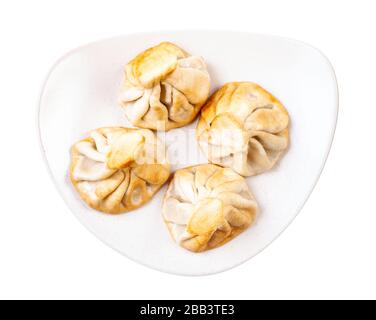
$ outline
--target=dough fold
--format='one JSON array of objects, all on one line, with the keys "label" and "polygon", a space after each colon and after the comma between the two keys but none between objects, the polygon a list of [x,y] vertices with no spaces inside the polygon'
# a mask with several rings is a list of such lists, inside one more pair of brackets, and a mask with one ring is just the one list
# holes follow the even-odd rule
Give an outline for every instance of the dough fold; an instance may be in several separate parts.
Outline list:
[{"label": "dough fold", "polygon": [[258,206],[243,177],[228,168],[224,168],[210,164],[205,164],[186,168],[176,171],[164,198],[163,211],[163,218],[174,240],[182,247],[193,252],[200,252],[216,248],[228,242],[253,224],[257,214]]},{"label": "dough fold", "polygon": [[283,105],[275,97],[255,83],[245,82],[235,82],[226,84],[211,96],[201,111],[201,115],[196,130],[196,136],[201,149],[210,162],[229,168],[244,176],[250,176],[262,173],[272,168],[281,157],[288,146],[289,134],[289,116]]},{"label": "dough fold", "polygon": [[119,98],[120,105],[124,108],[126,116],[132,124],[138,127],[147,128],[155,130],[165,131],[183,126],[192,122],[208,97],[210,88],[210,78],[204,60],[198,56],[192,56],[174,44],[167,42],[163,42],[158,45],[144,51],[126,65],[125,70],[125,75]]},{"label": "dough fold", "polygon": [[148,202],[167,180],[170,174],[170,168],[165,155],[165,147],[152,131],[144,129],[133,129],[117,127],[95,129],[90,133],[89,137],[74,144],[71,150],[70,178],[74,187],[82,199],[92,208],[106,213],[117,214],[129,211],[137,208]]}]

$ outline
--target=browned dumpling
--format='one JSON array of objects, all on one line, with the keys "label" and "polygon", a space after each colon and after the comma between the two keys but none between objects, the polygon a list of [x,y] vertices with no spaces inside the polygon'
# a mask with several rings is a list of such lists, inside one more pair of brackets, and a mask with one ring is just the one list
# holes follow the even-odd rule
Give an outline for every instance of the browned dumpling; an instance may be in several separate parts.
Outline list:
[{"label": "browned dumpling", "polygon": [[71,150],[71,156],[70,177],[73,184],[82,199],[91,207],[102,212],[114,214],[126,212],[137,208],[148,202],[167,180],[170,174],[170,167],[165,156],[164,146],[156,137],[152,131],[144,129],[134,129],[115,127],[92,130],[89,137],[74,144]]},{"label": "browned dumpling", "polygon": [[186,168],[176,171],[164,199],[163,210],[163,218],[174,240],[182,247],[193,252],[200,252],[218,247],[231,240],[250,226],[255,220],[258,209],[257,204],[244,178],[228,168],[224,168],[210,164],[205,164]]},{"label": "browned dumpling", "polygon": [[234,82],[225,85],[213,94],[202,109],[196,132],[197,137],[200,147],[210,162],[229,168],[244,176],[252,176],[271,169],[280,158],[288,146],[289,134],[289,116],[283,105],[272,95],[257,84],[248,82]]},{"label": "browned dumpling", "polygon": [[208,97],[210,88],[210,78],[204,60],[198,56],[192,56],[174,44],[168,42],[164,42],[141,53],[125,66],[125,76],[119,99],[127,117],[134,126],[164,131],[183,126],[192,122]]}]

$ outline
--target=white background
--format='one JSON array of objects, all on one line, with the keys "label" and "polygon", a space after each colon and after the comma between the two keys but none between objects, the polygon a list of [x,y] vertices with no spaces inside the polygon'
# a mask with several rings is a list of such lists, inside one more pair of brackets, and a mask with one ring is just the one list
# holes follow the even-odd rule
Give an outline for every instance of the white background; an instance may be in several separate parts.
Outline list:
[{"label": "white background", "polygon": [[[0,298],[57,298],[174,299],[355,298],[376,298],[376,170],[376,99],[376,25],[374,1],[277,1],[202,1],[123,1],[16,1],[0,3],[0,128],[1,132],[0,219]],[[45,168],[39,148],[36,127],[36,107],[43,82],[52,64],[64,53],[87,42],[131,32],[191,28],[244,30],[284,36],[305,41],[321,49],[331,61],[337,74],[340,97],[340,108],[337,130],[332,150],[319,183],[302,211],[285,233],[263,252],[242,266],[219,275],[197,278],[173,276],[148,269],[128,260],[103,244],[81,226],[59,196]]]}]

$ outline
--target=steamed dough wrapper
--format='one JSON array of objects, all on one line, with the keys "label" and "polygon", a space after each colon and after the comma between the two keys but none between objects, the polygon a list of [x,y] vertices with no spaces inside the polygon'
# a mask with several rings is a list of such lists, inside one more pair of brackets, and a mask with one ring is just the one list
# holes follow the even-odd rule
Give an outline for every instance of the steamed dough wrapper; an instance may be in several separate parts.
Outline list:
[{"label": "steamed dough wrapper", "polygon": [[225,85],[215,93],[211,97],[202,109],[196,132],[197,137],[200,147],[210,162],[229,168],[244,176],[256,175],[272,168],[282,155],[288,146],[288,136],[289,116],[283,105],[271,94],[256,84],[247,82],[231,83]]},{"label": "steamed dough wrapper", "polygon": [[123,213],[137,208],[148,202],[166,181],[170,174],[170,169],[166,159],[164,147],[152,131],[143,129],[114,128],[99,128],[91,132],[89,138],[79,141],[71,149],[71,160],[70,175],[72,183],[82,199],[91,207],[100,211],[113,214]]},{"label": "steamed dough wrapper", "polygon": [[164,42],[143,52],[127,64],[125,68],[125,78],[121,90],[119,99],[127,117],[132,124],[139,127],[164,131],[183,126],[193,121],[202,106],[208,97],[210,88],[210,78],[204,60],[198,56],[191,56],[187,53],[172,43]]},{"label": "steamed dough wrapper", "polygon": [[258,208],[257,204],[246,183],[245,179],[230,169],[208,164],[204,164],[178,170],[170,184],[164,199],[163,210],[163,216],[166,224],[174,240],[181,246],[189,251],[200,252],[212,249],[221,246],[235,237],[250,226],[255,220]]}]

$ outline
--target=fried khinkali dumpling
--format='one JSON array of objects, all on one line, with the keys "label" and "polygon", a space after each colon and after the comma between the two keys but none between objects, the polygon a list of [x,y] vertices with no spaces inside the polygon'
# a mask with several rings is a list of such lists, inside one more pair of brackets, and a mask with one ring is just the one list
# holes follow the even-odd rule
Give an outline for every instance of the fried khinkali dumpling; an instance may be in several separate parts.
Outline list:
[{"label": "fried khinkali dumpling", "polygon": [[198,56],[192,56],[170,42],[164,42],[141,53],[126,65],[124,82],[121,88],[119,100],[125,111],[127,117],[132,124],[138,127],[164,131],[183,126],[193,121],[202,106],[208,97],[210,88],[210,78],[204,60]]},{"label": "fried khinkali dumpling", "polygon": [[221,246],[235,237],[247,228],[254,222],[258,209],[257,204],[247,185],[245,179],[230,169],[210,164],[204,164],[177,170],[164,198],[163,211],[163,216],[166,224],[174,240],[185,249],[195,252],[201,252]]},{"label": "fried khinkali dumpling", "polygon": [[160,142],[152,131],[144,129],[134,129],[115,127],[94,129],[88,138],[78,142],[71,148],[71,156],[70,177],[73,184],[80,196],[90,207],[103,212],[114,214],[126,212],[139,207],[148,202],[166,181],[170,174],[170,167],[165,156],[164,145]]},{"label": "fried khinkali dumpling", "polygon": [[289,134],[288,128],[289,124],[289,116],[283,105],[271,94],[255,83],[243,82],[234,82],[225,85],[214,93],[202,109],[196,132],[197,139],[202,150],[210,162],[232,169],[243,176],[252,176],[271,169],[281,156],[288,146]]}]

